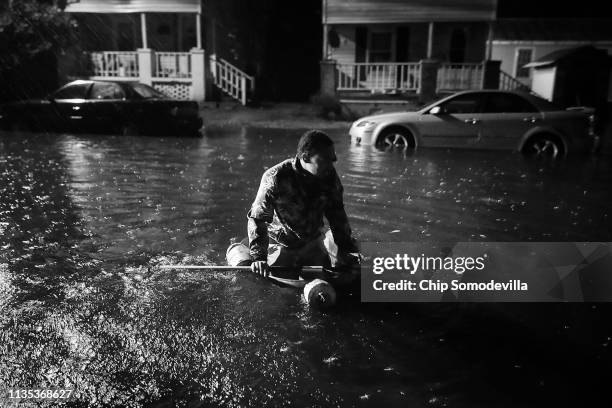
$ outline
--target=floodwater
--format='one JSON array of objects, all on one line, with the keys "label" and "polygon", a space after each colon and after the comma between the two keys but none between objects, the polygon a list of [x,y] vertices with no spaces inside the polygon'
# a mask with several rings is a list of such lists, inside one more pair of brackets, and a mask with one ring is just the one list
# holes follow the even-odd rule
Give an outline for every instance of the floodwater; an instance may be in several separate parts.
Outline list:
[{"label": "floodwater", "polygon": [[[611,370],[612,310],[609,304],[361,304],[356,296],[346,298],[330,313],[309,310],[295,290],[279,287],[246,272],[163,271],[154,266],[166,263],[222,264],[229,240],[246,236],[246,214],[264,170],[293,154],[300,131],[249,129],[210,129],[202,139],[21,134],[0,134],[0,385],[21,388],[76,387],[76,398],[66,406],[172,407],[211,406],[375,406],[450,407],[589,406],[609,395],[600,369]],[[612,241],[612,165],[607,157],[577,158],[553,165],[532,163],[511,152],[423,150],[408,154],[350,145],[342,131],[334,131],[347,211],[359,241]]]}]

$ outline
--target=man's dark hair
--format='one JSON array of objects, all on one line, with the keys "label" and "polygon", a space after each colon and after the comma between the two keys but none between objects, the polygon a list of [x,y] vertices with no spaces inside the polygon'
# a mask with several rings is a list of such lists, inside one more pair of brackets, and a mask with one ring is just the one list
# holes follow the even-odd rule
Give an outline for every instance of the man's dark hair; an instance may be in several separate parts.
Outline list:
[{"label": "man's dark hair", "polygon": [[302,135],[298,143],[297,152],[298,158],[307,159],[329,147],[334,146],[333,142],[327,134],[318,130],[309,130]]}]

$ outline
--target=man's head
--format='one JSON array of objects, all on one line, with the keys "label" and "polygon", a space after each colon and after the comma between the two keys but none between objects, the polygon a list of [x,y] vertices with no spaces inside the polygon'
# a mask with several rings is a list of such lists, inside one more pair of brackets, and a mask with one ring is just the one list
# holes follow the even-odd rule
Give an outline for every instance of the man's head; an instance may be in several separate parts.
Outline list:
[{"label": "man's head", "polygon": [[334,144],[327,134],[321,131],[315,130],[311,130],[304,133],[298,142],[297,155],[303,168],[315,176],[324,177],[330,174],[334,167],[333,163],[337,160],[334,148]]}]

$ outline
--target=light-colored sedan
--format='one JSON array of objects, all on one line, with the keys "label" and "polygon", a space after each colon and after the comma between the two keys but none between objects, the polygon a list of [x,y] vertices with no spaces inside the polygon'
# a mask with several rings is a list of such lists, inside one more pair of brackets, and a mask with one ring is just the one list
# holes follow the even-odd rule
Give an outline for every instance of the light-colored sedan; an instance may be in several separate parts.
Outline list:
[{"label": "light-colored sedan", "polygon": [[559,158],[570,152],[589,151],[595,142],[593,109],[584,107],[561,109],[541,98],[526,93],[492,90],[459,92],[429,105],[419,111],[390,113],[364,117],[354,122],[350,129],[351,141],[357,144],[367,144],[385,147],[413,148],[420,147],[457,147],[516,150],[532,156]]}]

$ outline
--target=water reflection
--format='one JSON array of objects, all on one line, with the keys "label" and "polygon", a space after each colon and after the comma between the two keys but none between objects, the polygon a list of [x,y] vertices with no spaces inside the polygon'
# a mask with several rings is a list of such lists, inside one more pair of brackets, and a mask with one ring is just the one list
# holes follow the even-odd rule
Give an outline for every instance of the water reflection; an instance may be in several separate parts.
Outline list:
[{"label": "water reflection", "polygon": [[[246,128],[238,129],[209,129],[203,139],[143,138],[59,135],[1,135],[0,260],[0,372],[4,381],[26,387],[77,385],[80,400],[91,405],[177,406],[334,405],[496,406],[514,397],[512,406],[534,403],[562,405],[572,400],[554,392],[570,385],[586,390],[579,402],[597,398],[597,380],[580,367],[609,363],[610,328],[597,322],[610,317],[608,305],[394,305],[361,304],[357,298],[344,298],[337,309],[325,315],[311,312],[293,290],[270,285],[254,276],[237,273],[166,272],[153,266],[163,263],[222,263],[229,240],[246,236],[246,215],[264,170],[293,154],[301,131]],[[335,139],[347,211],[360,241],[554,241],[611,240],[609,212],[611,170],[609,161],[595,159],[571,160],[552,167],[526,162],[520,155],[503,152],[421,150],[408,154],[349,144],[347,135],[337,131]],[[582,378],[557,376],[558,371],[581,374]],[[526,390],[517,398],[516,388]]]}]

